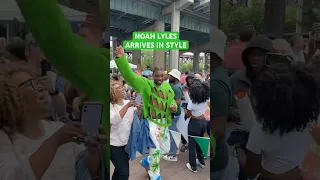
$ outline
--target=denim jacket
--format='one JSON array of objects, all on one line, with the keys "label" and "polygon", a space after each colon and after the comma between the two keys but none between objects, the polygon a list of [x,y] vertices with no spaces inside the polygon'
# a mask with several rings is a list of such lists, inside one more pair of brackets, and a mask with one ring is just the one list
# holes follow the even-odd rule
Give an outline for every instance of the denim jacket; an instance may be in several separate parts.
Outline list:
[{"label": "denim jacket", "polygon": [[[85,162],[85,151],[83,151],[77,156],[76,165],[75,163],[76,175],[75,180],[92,180],[88,169]],[[101,167],[100,169],[101,173],[99,179],[103,180],[107,180],[110,179],[107,175],[105,170],[104,157],[101,157]]]},{"label": "denim jacket", "polygon": [[146,153],[148,148],[155,148],[155,145],[150,137],[149,124],[148,119],[144,118],[140,120],[136,111],[134,114],[133,122],[132,124],[129,138],[128,143],[125,148],[125,151],[129,154],[129,158],[132,160],[136,160],[136,152],[138,152],[145,156]]}]

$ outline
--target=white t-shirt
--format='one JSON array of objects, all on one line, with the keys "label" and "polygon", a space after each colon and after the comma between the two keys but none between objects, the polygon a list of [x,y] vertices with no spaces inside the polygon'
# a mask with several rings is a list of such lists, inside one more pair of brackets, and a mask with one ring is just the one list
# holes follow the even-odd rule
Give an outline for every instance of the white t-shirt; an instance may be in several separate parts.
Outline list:
[{"label": "white t-shirt", "polygon": [[110,135],[110,145],[120,147],[118,146],[123,146],[127,145],[130,134],[132,124],[134,115],[134,113],[136,109],[135,107],[129,107],[125,115],[121,119],[119,112],[126,104],[130,102],[129,100],[124,100],[124,104],[123,105],[113,104],[115,105],[110,104],[110,122],[111,126]]},{"label": "white t-shirt", "polygon": [[190,99],[190,101],[188,103],[187,109],[191,111],[192,116],[198,117],[199,116],[204,115],[206,108],[207,110],[208,104],[207,102],[206,102],[198,104],[193,103]]},{"label": "white t-shirt", "polygon": [[[0,131],[0,179],[5,180],[37,180],[30,166],[28,158],[38,149],[41,144],[61,127],[64,125],[60,122],[42,121],[44,126],[45,132],[44,136],[41,138],[36,140],[28,138],[20,134],[13,137],[15,143],[12,143],[7,135],[2,131]],[[76,158],[79,153],[85,149],[84,146],[80,146],[74,143],[68,143],[59,147],[52,162],[47,170],[41,180],[59,180],[63,179],[68,180],[73,180],[75,177],[75,166]]]},{"label": "white t-shirt", "polygon": [[280,137],[278,130],[273,135],[264,133],[260,124],[255,124],[252,128],[250,132],[248,143],[246,148],[252,152],[256,154],[262,154],[262,167],[266,170],[274,174],[280,174],[285,173],[301,165],[303,161],[305,156],[309,150],[312,142],[312,138],[310,134],[307,129],[301,132],[295,131],[291,132]]}]

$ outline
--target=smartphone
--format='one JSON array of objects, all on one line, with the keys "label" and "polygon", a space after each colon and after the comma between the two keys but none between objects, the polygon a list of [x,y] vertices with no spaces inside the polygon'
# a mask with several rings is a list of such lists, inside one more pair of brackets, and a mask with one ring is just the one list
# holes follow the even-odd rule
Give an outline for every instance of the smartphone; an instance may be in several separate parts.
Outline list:
[{"label": "smartphone", "polygon": [[292,59],[289,58],[291,57],[282,54],[274,53],[267,53],[265,59],[265,65],[267,66],[273,64],[286,64],[290,65],[292,60]]},{"label": "smartphone", "polygon": [[84,126],[84,129],[88,137],[93,137],[97,135],[98,135],[100,126],[101,125],[103,109],[103,104],[99,102],[84,102],[82,107],[81,116],[81,121]]},{"label": "smartphone", "polygon": [[140,106],[142,101],[142,95],[141,94],[137,94],[135,99],[137,106]]}]

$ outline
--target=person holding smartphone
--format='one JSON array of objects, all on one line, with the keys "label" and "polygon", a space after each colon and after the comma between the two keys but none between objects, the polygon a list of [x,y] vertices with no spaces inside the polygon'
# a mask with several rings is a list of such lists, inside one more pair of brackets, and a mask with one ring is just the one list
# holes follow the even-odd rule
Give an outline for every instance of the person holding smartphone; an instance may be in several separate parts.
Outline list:
[{"label": "person holding smartphone", "polygon": [[[85,92],[85,93],[91,101],[103,102],[104,108],[102,119],[102,125],[108,137],[110,135],[109,110],[109,93],[108,95],[110,79],[106,74],[109,70],[110,50],[102,47],[101,40],[101,28],[97,25],[93,23],[86,23],[79,28],[83,31],[78,34],[80,35],[75,34],[72,28],[58,5],[57,1],[16,0],[24,19],[35,39],[37,44],[46,56],[50,64],[56,69],[58,73],[62,75],[68,80]],[[103,146],[105,162],[105,175],[108,176],[110,171],[110,158],[109,138],[107,138],[107,146]],[[89,31],[91,33],[85,33],[91,38],[83,38],[81,33]]]},{"label": "person holding smartphone", "polygon": [[112,176],[112,180],[128,180],[130,171],[129,166],[129,156],[125,149],[129,139],[130,133],[135,111],[138,111],[138,116],[141,116],[141,102],[138,107],[136,101],[125,100],[123,94],[124,88],[122,84],[116,81],[112,81],[110,85],[110,121],[111,125],[110,136],[110,150],[111,154],[110,158],[115,168],[114,172]]}]

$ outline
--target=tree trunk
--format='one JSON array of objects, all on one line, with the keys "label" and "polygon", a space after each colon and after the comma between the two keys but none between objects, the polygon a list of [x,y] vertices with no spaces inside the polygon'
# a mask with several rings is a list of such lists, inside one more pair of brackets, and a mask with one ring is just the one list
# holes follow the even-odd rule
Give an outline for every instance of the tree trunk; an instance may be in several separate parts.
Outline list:
[{"label": "tree trunk", "polygon": [[285,18],[286,6],[286,0],[265,0],[265,5],[264,24],[264,28],[265,34],[272,34],[279,38],[282,38],[284,35]]},{"label": "tree trunk", "polygon": [[309,17],[313,15],[313,0],[304,0],[303,4],[302,21],[301,23],[302,27],[302,31],[303,33],[307,33],[311,30],[312,26],[313,20],[309,19],[311,18]]},{"label": "tree trunk", "polygon": [[109,31],[110,23],[110,1],[104,0],[100,0],[99,7],[100,5],[100,20],[101,24],[100,22],[103,32],[104,30]]}]

